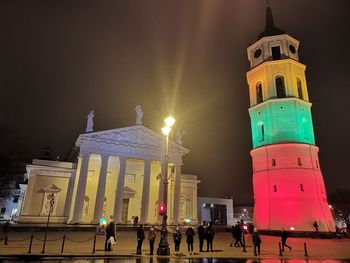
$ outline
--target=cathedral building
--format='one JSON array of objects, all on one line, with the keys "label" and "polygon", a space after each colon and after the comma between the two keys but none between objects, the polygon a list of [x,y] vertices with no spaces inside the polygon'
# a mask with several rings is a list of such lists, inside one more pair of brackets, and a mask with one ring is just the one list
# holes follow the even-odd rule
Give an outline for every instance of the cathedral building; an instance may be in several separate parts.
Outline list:
[{"label": "cathedral building", "polygon": [[116,129],[94,132],[92,128],[92,122],[93,114],[88,116],[87,132],[80,135],[77,139],[75,145],[78,150],[78,163],[41,160],[33,160],[32,164],[27,165],[28,184],[25,190],[23,203],[19,217],[19,223],[41,223],[46,222],[49,211],[51,208],[51,223],[86,224],[97,223],[102,217],[108,221],[112,219],[124,224],[131,223],[134,217],[139,217],[141,223],[150,224],[160,222],[160,218],[158,209],[163,199],[163,190],[164,184],[162,178],[168,168],[168,195],[167,210],[169,223],[180,223],[185,220],[197,223],[197,185],[200,181],[194,175],[182,174],[181,169],[183,156],[189,152],[180,142],[169,141],[169,158],[168,167],[165,167],[165,137],[143,126],[138,113],[137,125]]},{"label": "cathedral building", "polygon": [[327,200],[326,191],[318,155],[319,148],[315,144],[311,110],[311,103],[309,99],[305,71],[306,66],[299,61],[298,50],[300,42],[275,26],[270,6],[268,6],[266,12],[266,23],[265,30],[258,36],[258,40],[247,49],[248,58],[250,62],[250,69],[247,73],[247,79],[249,87],[250,103],[249,113],[251,121],[251,127],[253,146],[251,153],[253,168],[254,214],[254,225],[259,229],[271,230],[292,229],[299,231],[313,231],[316,221],[320,231],[334,231],[335,225]]}]

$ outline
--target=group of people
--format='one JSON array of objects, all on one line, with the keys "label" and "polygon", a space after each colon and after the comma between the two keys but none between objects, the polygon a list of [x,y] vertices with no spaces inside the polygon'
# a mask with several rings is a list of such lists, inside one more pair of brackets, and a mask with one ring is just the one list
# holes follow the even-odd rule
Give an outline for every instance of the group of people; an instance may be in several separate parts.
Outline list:
[{"label": "group of people", "polygon": [[[235,247],[241,247],[246,244],[242,243],[242,238],[244,234],[243,226],[243,222],[237,222],[236,225],[232,226],[231,228],[231,232],[233,239],[230,245],[232,247],[233,243]],[[250,230],[254,251],[254,255],[256,256],[260,255],[260,245],[262,242],[259,234],[257,228],[255,228],[252,224],[251,226],[251,230]],[[284,252],[285,247],[289,248],[290,252],[293,248],[287,244],[288,233],[283,227],[280,234],[281,240],[281,251]]]},{"label": "group of people", "polygon": [[[185,235],[189,255],[194,255],[194,238],[196,234],[193,226],[188,225],[184,231],[183,231],[177,226],[173,234],[173,238],[175,247],[175,255],[180,255],[180,246],[182,239],[182,231]],[[206,252],[213,251],[213,243],[215,232],[212,222],[207,223],[206,225],[203,221],[198,227],[197,231],[199,240],[199,251],[203,253],[204,240],[206,240],[207,244]],[[112,221],[107,225],[106,230],[105,251],[112,251],[112,246],[116,241],[116,221]],[[136,254],[141,255],[143,242],[146,237],[143,224],[139,224],[137,228],[137,243]],[[154,243],[157,235],[155,227],[151,226],[148,233],[149,247],[150,250],[149,255],[154,255]]]},{"label": "group of people", "polygon": [[[188,252],[190,255],[194,255],[194,238],[196,234],[193,226],[188,225],[184,231],[183,231],[177,226],[173,234],[175,255],[180,255],[180,247],[182,239],[182,233],[185,233]],[[215,232],[212,221],[207,224],[203,221],[198,227],[197,231],[199,242],[199,251],[203,253],[204,240],[206,240],[207,245],[206,252],[213,251],[213,243]],[[111,221],[106,229],[105,251],[112,251],[111,247],[116,241],[116,226],[115,221]],[[243,246],[242,237],[244,233],[241,222],[237,222],[236,225],[232,226],[231,231],[233,238],[230,246],[241,247]],[[143,224],[139,224],[137,230],[137,245],[136,254],[141,255],[143,242],[146,237]],[[260,255],[260,245],[262,242],[259,234],[256,228],[254,228],[251,234],[254,251],[254,255],[256,256]],[[149,247],[150,250],[149,255],[154,255],[154,243],[157,236],[156,230],[154,226],[151,226],[148,233]],[[282,228],[280,236],[281,236],[281,250],[283,251],[286,246],[291,251],[292,247],[287,244],[288,232]]]},{"label": "group of people", "polygon": [[[204,242],[205,239],[207,243],[207,247],[206,252],[213,251],[213,243],[215,232],[212,221],[211,223],[210,221],[206,226],[205,222],[202,222],[198,227],[197,231],[198,235],[199,243],[199,250],[200,252],[204,252],[203,248]],[[194,253],[194,248],[193,248],[195,232],[194,228],[190,225],[188,225],[185,231],[187,247],[188,247],[188,253],[191,255],[195,254]],[[173,234],[173,235],[175,247],[175,255],[179,255],[180,253],[180,246],[182,238],[181,230],[178,226]]]}]

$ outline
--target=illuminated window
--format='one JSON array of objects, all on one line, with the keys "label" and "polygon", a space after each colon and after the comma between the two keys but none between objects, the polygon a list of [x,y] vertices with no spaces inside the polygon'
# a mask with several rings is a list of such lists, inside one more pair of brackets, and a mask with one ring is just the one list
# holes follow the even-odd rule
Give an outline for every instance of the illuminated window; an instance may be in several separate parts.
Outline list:
[{"label": "illuminated window", "polygon": [[299,156],[297,160],[298,160],[298,165],[301,166],[302,166],[301,158]]},{"label": "illuminated window", "polygon": [[274,192],[277,192],[277,187],[278,186],[274,185]]},{"label": "illuminated window", "polygon": [[271,48],[272,54],[273,61],[274,60],[279,60],[281,59],[281,55],[280,48],[279,46],[276,46]]},{"label": "illuminated window", "polygon": [[303,97],[302,86],[301,81],[298,77],[297,80],[297,85],[298,95],[299,99],[303,99]]},{"label": "illuminated window", "polygon": [[262,122],[259,122],[257,126],[258,130],[258,138],[259,142],[263,142],[265,138],[264,139],[265,134],[264,125]]},{"label": "illuminated window", "polygon": [[303,184],[300,184],[300,190],[303,192],[304,191]]},{"label": "illuminated window", "polygon": [[260,81],[256,86],[256,102],[257,104],[263,102],[263,98],[262,85]]},{"label": "illuminated window", "polygon": [[285,85],[283,76],[277,76],[275,80],[276,90],[277,98],[285,98],[286,96]]},{"label": "illuminated window", "polygon": [[265,134],[264,129],[264,125],[261,125],[261,131],[262,137],[262,141],[264,141],[264,136]]},{"label": "illuminated window", "polygon": [[272,159],[272,166],[276,166],[276,160],[274,159]]}]

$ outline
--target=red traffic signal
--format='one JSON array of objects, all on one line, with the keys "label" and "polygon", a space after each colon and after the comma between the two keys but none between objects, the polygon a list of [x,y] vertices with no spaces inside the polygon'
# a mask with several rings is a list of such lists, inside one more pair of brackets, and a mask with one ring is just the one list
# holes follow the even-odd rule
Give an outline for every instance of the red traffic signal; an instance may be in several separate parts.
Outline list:
[{"label": "red traffic signal", "polygon": [[166,208],[165,205],[160,205],[159,208],[159,215],[163,216],[164,215],[165,215]]}]

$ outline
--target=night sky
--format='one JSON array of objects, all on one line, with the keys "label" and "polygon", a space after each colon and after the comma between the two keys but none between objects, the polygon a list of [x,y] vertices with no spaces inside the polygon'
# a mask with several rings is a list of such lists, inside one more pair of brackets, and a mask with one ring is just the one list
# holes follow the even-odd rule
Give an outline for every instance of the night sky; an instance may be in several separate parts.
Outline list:
[{"label": "night sky", "polygon": [[[183,173],[198,174],[201,181],[198,195],[218,197],[233,196],[235,203],[252,202],[251,136],[248,110],[249,98],[246,77],[249,66],[246,50],[249,45],[255,42],[259,33],[264,30],[266,1],[260,0],[190,0],[58,1],[0,1],[0,124],[10,130],[16,142],[16,154],[20,160],[28,161],[40,156],[44,147],[50,145],[55,156],[59,155],[63,160],[79,134],[84,132],[89,111],[95,110],[94,127],[95,131],[118,128],[135,125],[135,105],[141,104],[144,112],[144,125],[158,132],[163,125],[163,118],[171,112],[177,120],[177,126],[185,131],[184,146],[192,150],[184,159]],[[350,133],[349,101],[350,97],[350,36],[350,0],[270,0],[276,25],[301,42],[299,52],[300,61],[307,65],[306,75],[313,116],[316,143],[320,148],[320,162],[329,194],[339,187],[350,188],[347,165],[349,161]]]}]

